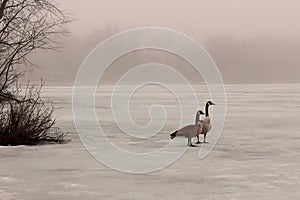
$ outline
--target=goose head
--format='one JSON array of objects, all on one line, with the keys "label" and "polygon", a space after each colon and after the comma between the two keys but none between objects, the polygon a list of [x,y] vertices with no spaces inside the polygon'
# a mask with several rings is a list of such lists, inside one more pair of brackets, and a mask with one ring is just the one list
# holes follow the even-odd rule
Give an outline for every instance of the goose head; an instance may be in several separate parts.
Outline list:
[{"label": "goose head", "polygon": [[196,113],[200,116],[201,115],[205,115],[205,113],[201,110],[200,110]]},{"label": "goose head", "polygon": [[200,119],[200,115],[205,115],[205,114],[202,110],[198,110],[200,111],[197,111],[195,122],[196,126],[197,124]]},{"label": "goose head", "polygon": [[211,101],[207,101],[207,103],[206,104],[210,106],[210,105],[214,105],[216,104]]},{"label": "goose head", "polygon": [[207,101],[206,106],[205,104],[205,109],[206,117],[210,116],[209,115],[209,111],[208,113],[209,106],[214,105],[216,105],[211,101]]}]

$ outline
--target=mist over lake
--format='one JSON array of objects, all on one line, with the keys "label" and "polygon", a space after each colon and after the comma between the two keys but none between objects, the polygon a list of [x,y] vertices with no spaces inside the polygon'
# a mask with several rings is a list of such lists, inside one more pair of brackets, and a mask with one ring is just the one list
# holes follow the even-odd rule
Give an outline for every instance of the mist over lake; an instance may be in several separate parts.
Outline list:
[{"label": "mist over lake", "polygon": [[[226,120],[223,131],[216,146],[206,158],[199,160],[198,155],[201,144],[195,148],[191,148],[178,160],[173,164],[161,170],[146,174],[130,174],[117,172],[105,166],[92,157],[84,147],[79,138],[74,125],[71,104],[72,87],[46,87],[43,96],[53,99],[55,110],[54,114],[57,119],[56,125],[69,132],[72,142],[65,145],[48,145],[35,147],[25,146],[0,148],[0,195],[2,199],[133,199],[166,199],[181,198],[192,199],[200,197],[206,199],[296,199],[299,195],[299,175],[300,153],[299,144],[300,140],[299,131],[299,112],[300,107],[299,84],[258,84],[256,85],[226,85],[227,103]],[[178,105],[173,96],[162,87],[146,87],[135,94],[130,101],[132,106],[130,111],[134,121],[141,126],[149,124],[148,106],[156,103],[164,105],[168,113],[165,127],[153,137],[146,139],[139,139],[123,134],[112,119],[110,106],[112,87],[106,86],[96,92],[96,112],[99,118],[99,122],[103,129],[108,133],[107,137],[115,144],[122,148],[135,152],[147,152],[159,149],[170,142],[169,134],[179,126]],[[193,86],[197,92],[199,100],[199,108],[202,108],[208,96],[208,92],[204,86]],[[179,144],[186,148],[186,138],[178,138]],[[212,117],[215,111],[211,109]]]}]

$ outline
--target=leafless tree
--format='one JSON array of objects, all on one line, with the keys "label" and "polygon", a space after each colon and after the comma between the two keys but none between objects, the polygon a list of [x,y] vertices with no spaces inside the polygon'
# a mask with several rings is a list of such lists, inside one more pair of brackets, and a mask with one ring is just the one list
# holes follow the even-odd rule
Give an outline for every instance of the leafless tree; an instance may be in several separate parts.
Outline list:
[{"label": "leafless tree", "polygon": [[61,35],[65,33],[64,25],[69,21],[65,14],[58,8],[57,3],[51,0],[0,0],[0,96],[2,100],[7,99],[14,99],[14,95],[10,92],[10,88],[27,69],[25,66],[30,63],[26,56],[35,50],[42,49],[53,49],[57,48],[59,44],[54,39],[57,35]]},{"label": "leafless tree", "polygon": [[[54,121],[51,120],[52,110],[50,111],[46,108],[40,95],[40,89],[35,91],[34,98],[26,93],[22,97],[20,94],[18,80],[28,69],[32,63],[26,57],[34,51],[40,49],[46,50],[51,49],[56,49],[60,44],[55,40],[57,36],[66,34],[64,25],[69,22],[69,18],[64,12],[60,10],[58,4],[52,0],[0,0],[0,100],[1,108],[0,119],[8,124],[0,123],[2,130],[9,127],[10,131],[6,131],[7,134],[18,134],[19,129],[24,129],[23,125],[14,121],[14,118],[24,122],[28,119],[21,119],[24,117],[30,119],[26,126],[36,125],[40,127],[36,129],[33,127],[27,127],[32,136],[48,132]],[[1,143],[1,135],[0,137],[0,145]],[[0,134],[3,134],[0,129]]]}]

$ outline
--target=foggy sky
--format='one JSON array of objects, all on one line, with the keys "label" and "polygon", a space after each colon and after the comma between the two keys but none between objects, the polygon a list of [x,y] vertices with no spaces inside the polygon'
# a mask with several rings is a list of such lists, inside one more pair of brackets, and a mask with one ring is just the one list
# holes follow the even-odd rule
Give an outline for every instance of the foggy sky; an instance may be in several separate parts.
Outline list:
[{"label": "foggy sky", "polygon": [[74,21],[70,26],[70,30],[76,34],[83,36],[97,29],[103,28],[103,26],[112,25],[118,26],[119,31],[134,27],[153,26],[157,26],[174,29],[185,33],[199,39],[214,35],[226,35],[238,37],[253,37],[259,35],[271,35],[277,37],[287,37],[292,38],[299,37],[300,33],[300,26],[298,25],[300,17],[300,0],[190,0],[186,1],[180,0],[101,0],[87,0],[83,1],[71,0],[57,0],[65,10],[73,14]]},{"label": "foggy sky", "polygon": [[[150,26],[170,28],[187,34],[202,44],[215,61],[221,73],[225,83],[290,83],[299,82],[300,48],[300,28],[298,24],[300,20],[300,0],[294,0],[190,0],[186,1],[180,0],[90,0],[83,1],[73,0],[57,0],[65,11],[70,12],[75,20],[69,24],[70,35],[63,39],[63,48],[58,52],[36,52],[31,55],[31,61],[41,67],[28,76],[28,80],[40,80],[41,76],[45,80],[57,84],[72,84],[80,65],[91,50],[99,43],[113,34],[131,28]],[[198,76],[190,65],[173,56],[156,52],[136,52],[120,58],[118,62],[113,63],[107,71],[105,82],[110,83],[117,81],[130,67],[150,62],[162,63],[173,67],[185,76],[194,84],[200,84],[202,79]]]}]

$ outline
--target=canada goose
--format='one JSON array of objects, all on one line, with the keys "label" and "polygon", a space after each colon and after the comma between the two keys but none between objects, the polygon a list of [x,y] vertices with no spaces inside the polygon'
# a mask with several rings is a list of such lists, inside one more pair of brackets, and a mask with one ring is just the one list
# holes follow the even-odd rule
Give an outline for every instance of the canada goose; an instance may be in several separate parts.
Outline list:
[{"label": "canada goose", "polygon": [[200,144],[201,142],[199,140],[199,135],[202,134],[204,135],[204,139],[203,143],[207,143],[206,141],[206,137],[207,133],[211,130],[211,127],[209,113],[209,106],[212,105],[216,105],[211,101],[207,101],[206,105],[205,106],[205,117],[204,119],[200,121],[202,125],[202,129],[197,131],[197,140],[196,144]]},{"label": "canada goose", "polygon": [[198,130],[202,130],[202,123],[198,120],[200,119],[200,115],[204,115],[203,111],[202,110],[198,110],[196,114],[195,125],[188,125],[178,130],[171,134],[170,135],[171,140],[177,136],[186,136],[184,137],[188,138],[188,146],[194,147],[196,146],[192,144],[191,139],[192,138],[196,136]]}]

